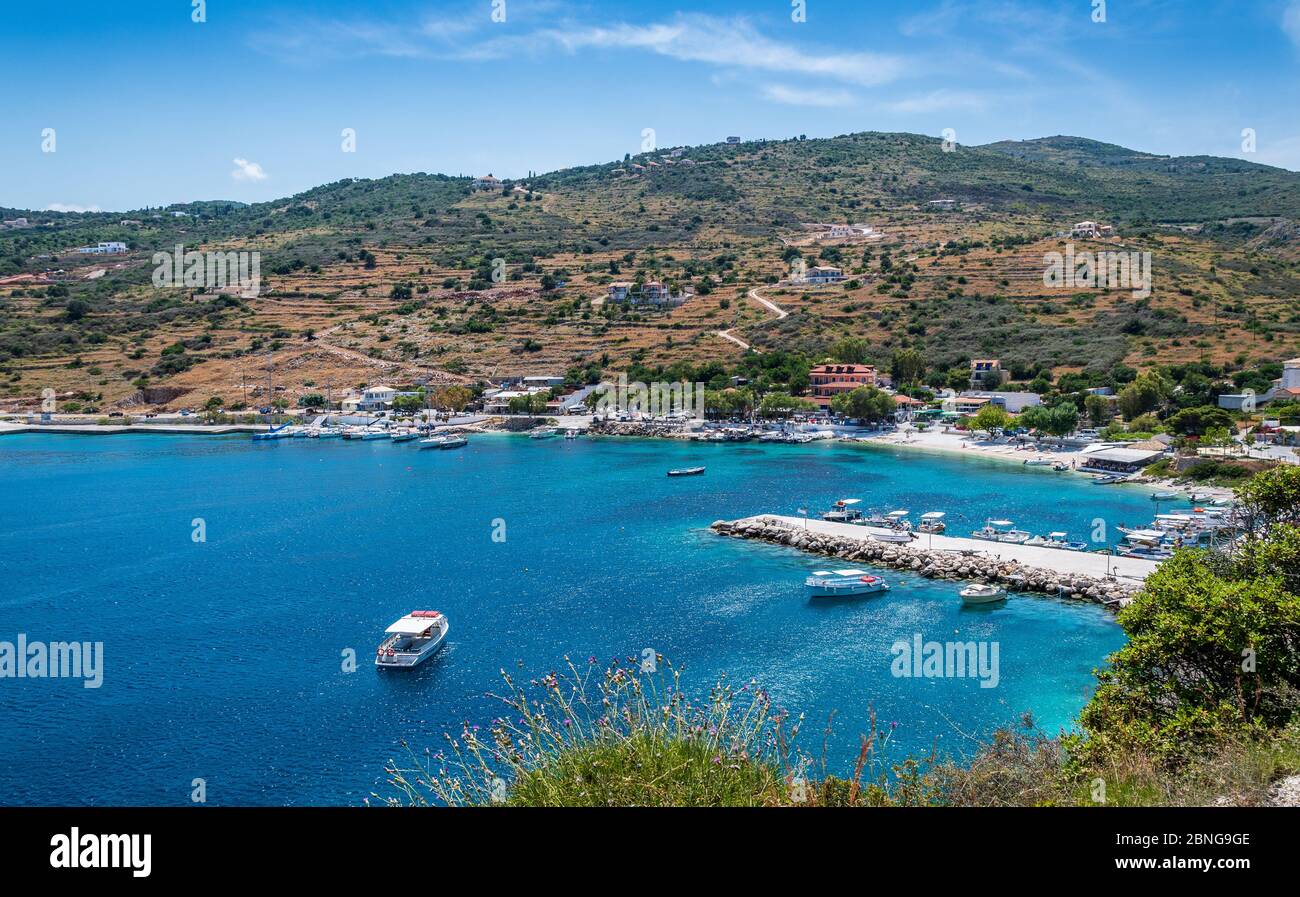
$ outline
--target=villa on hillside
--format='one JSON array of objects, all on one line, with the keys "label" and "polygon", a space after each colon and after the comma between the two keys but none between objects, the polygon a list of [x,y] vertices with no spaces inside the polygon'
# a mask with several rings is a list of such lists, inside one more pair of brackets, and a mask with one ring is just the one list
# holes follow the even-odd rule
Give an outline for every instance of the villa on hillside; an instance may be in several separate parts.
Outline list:
[{"label": "villa on hillside", "polygon": [[945,211],[955,209],[956,201],[952,199],[936,199],[928,202],[926,206],[932,210]]},{"label": "villa on hillside", "polygon": [[635,283],[619,281],[609,284],[608,301],[616,303],[627,303],[644,305],[667,306],[681,305],[686,299],[684,293],[673,297],[669,285],[656,281],[645,282],[638,288]]},{"label": "villa on hillside", "polygon": [[499,189],[502,184],[501,180],[489,173],[488,175],[476,178],[473,182],[473,188],[476,190],[486,190]]},{"label": "villa on hillside", "polygon": [[1007,374],[1001,367],[999,359],[973,359],[970,365],[970,381],[972,388],[986,388],[999,385],[1007,380]]},{"label": "villa on hillside", "polygon": [[742,142],[741,137],[737,136],[729,136],[725,139],[727,144],[738,144]]},{"label": "villa on hillside", "polygon": [[1108,237],[1113,235],[1113,227],[1110,225],[1103,225],[1093,221],[1084,221],[1076,224],[1071,229],[1070,236],[1078,238],[1099,238]]},{"label": "villa on hillside", "polygon": [[807,269],[803,277],[799,282],[817,285],[835,283],[844,280],[844,276],[840,268],[827,266],[816,266]]},{"label": "villa on hillside", "polygon": [[124,242],[112,241],[107,242],[101,242],[94,246],[77,247],[74,251],[80,254],[122,254],[127,252],[127,247]]},{"label": "villa on hillside", "polygon": [[809,372],[813,402],[824,407],[828,406],[835,395],[851,391],[861,387],[872,387],[877,385],[877,372],[875,366],[854,364],[820,364],[812,367]]}]

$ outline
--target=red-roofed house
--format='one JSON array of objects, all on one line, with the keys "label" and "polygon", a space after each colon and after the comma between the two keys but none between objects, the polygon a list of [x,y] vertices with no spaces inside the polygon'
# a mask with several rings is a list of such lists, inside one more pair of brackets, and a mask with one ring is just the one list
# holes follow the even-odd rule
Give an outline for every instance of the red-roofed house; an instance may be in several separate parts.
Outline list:
[{"label": "red-roofed house", "polygon": [[824,364],[812,366],[810,373],[813,401],[822,406],[828,406],[834,395],[865,386],[877,386],[877,376],[875,367],[868,365],[846,364]]}]

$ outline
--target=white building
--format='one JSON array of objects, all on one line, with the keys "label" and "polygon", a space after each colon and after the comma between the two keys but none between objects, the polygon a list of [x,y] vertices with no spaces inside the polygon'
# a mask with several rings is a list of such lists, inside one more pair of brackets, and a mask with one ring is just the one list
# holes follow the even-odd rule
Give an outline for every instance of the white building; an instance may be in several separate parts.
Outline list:
[{"label": "white building", "polygon": [[825,266],[817,266],[807,269],[802,282],[813,284],[824,284],[835,283],[844,280],[844,276],[840,268]]},{"label": "white building", "polygon": [[474,190],[483,190],[500,189],[502,182],[489,173],[488,175],[476,178],[473,183]]},{"label": "white building", "polygon": [[1041,398],[1037,393],[1027,392],[1001,391],[965,391],[960,396],[964,398],[982,398],[987,399],[992,403],[1000,406],[1009,413],[1018,414],[1027,408],[1041,405]]},{"label": "white building", "polygon": [[727,144],[738,144],[742,142],[741,137],[737,136],[729,136],[725,139]]},{"label": "white building", "polygon": [[367,411],[382,410],[391,404],[397,393],[395,388],[383,386],[374,386],[364,390],[360,399],[357,404],[358,410]]},{"label": "white building", "polygon": [[1284,362],[1283,376],[1274,382],[1273,388],[1265,395],[1265,401],[1300,401],[1300,358],[1297,358]]},{"label": "white building", "polygon": [[927,205],[930,209],[935,210],[944,211],[951,210],[955,207],[956,201],[952,199],[936,199],[928,202]]},{"label": "white building", "polygon": [[112,241],[107,242],[101,242],[94,246],[79,247],[74,251],[81,254],[121,254],[126,252],[127,248],[125,242]]},{"label": "white building", "polygon": [[1219,395],[1217,403],[1219,407],[1229,410],[1251,413],[1256,409],[1257,398],[1253,390],[1245,389],[1239,394],[1223,394]]}]

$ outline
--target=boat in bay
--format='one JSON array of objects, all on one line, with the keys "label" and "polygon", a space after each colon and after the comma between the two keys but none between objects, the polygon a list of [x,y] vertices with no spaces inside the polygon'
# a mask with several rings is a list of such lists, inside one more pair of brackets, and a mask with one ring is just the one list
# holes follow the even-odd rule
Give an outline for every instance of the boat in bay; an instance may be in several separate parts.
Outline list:
[{"label": "boat in bay", "polygon": [[890,587],[882,578],[867,571],[854,568],[827,571],[815,571],[804,582],[810,598],[831,598],[846,597],[887,592]]},{"label": "boat in bay", "polygon": [[704,466],[669,470],[666,476],[673,477],[682,477],[700,475],[704,473],[706,469]]},{"label": "boat in bay", "polygon": [[465,437],[457,435],[440,435],[421,439],[418,446],[422,449],[452,449],[466,446],[468,441]]},{"label": "boat in bay", "polygon": [[531,429],[528,434],[530,439],[548,439],[557,437],[559,435],[557,429],[553,427],[546,427],[544,426]]},{"label": "boat in bay", "polygon": [[1088,546],[1083,542],[1070,541],[1066,532],[1056,531],[1050,533],[1046,536],[1035,536],[1022,543],[1028,547],[1041,547],[1071,551],[1085,551]]},{"label": "boat in bay", "polygon": [[1000,586],[988,584],[975,584],[962,589],[959,593],[963,603],[967,605],[977,605],[994,603],[1005,600],[1007,596],[1006,589]]},{"label": "boat in bay", "polygon": [[923,513],[920,518],[921,522],[918,528],[920,532],[930,534],[941,534],[945,532],[946,526],[944,522],[945,512],[937,511]]},{"label": "boat in bay", "polygon": [[416,610],[397,620],[386,629],[386,637],[377,648],[375,663],[377,667],[407,669],[415,667],[433,655],[444,643],[450,627],[445,615],[437,611]]},{"label": "boat in bay", "polygon": [[823,513],[820,517],[825,521],[843,523],[855,523],[860,522],[862,516],[860,511],[853,506],[860,503],[861,499],[851,498],[837,500],[830,511]]}]

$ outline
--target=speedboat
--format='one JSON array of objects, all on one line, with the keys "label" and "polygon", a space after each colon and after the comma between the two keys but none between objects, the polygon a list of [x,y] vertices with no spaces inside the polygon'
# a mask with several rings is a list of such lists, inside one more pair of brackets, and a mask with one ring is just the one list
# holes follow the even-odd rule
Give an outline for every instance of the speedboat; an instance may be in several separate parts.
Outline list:
[{"label": "speedboat", "polygon": [[829,522],[854,523],[861,521],[861,512],[852,506],[857,504],[862,500],[854,498],[838,500],[831,510],[822,514],[822,519]]},{"label": "speedboat", "polygon": [[1031,538],[1024,543],[1026,546],[1041,547],[1072,551],[1084,551],[1088,547],[1086,543],[1069,541],[1065,532],[1050,532],[1046,537],[1038,536]]},{"label": "speedboat", "polygon": [[1155,501],[1167,501],[1179,499],[1183,497],[1181,493],[1170,491],[1161,491],[1150,494],[1151,499]]},{"label": "speedboat", "polygon": [[889,590],[889,585],[880,577],[863,570],[850,568],[830,571],[815,571],[806,579],[805,584],[811,598],[833,598],[885,592]]},{"label": "speedboat", "polygon": [[412,668],[426,660],[438,650],[446,639],[449,627],[446,617],[438,611],[417,610],[399,619],[386,629],[387,636],[377,649],[375,664],[381,668]]},{"label": "speedboat", "polygon": [[1000,586],[985,584],[975,584],[962,589],[959,593],[963,603],[969,605],[975,605],[993,603],[1005,600],[1007,596],[1006,589]]},{"label": "speedboat", "polygon": [[946,528],[946,524],[942,521],[945,516],[945,512],[936,511],[923,513],[920,518],[921,522],[918,528],[920,532],[931,534],[942,534]]},{"label": "speedboat", "polygon": [[1052,458],[1042,457],[1031,458],[1023,461],[1024,466],[1048,466],[1053,464]]},{"label": "speedboat", "polygon": [[1070,466],[1062,461],[1057,461],[1052,464],[1053,471],[1062,472],[1070,470]]},{"label": "speedboat", "polygon": [[982,529],[972,532],[972,537],[981,540],[1014,544],[1023,544],[1031,538],[1031,534],[1025,531],[1013,529],[1013,522],[1009,520],[988,520]]},{"label": "speedboat", "polygon": [[683,477],[703,474],[707,468],[703,466],[669,470],[666,474],[670,477]]},{"label": "speedboat", "polygon": [[557,437],[558,431],[552,427],[539,427],[528,432],[531,439],[547,439]]},{"label": "speedboat", "polygon": [[579,431],[575,429],[566,429],[565,431],[564,438],[567,440],[572,440],[577,439],[579,435]]}]

